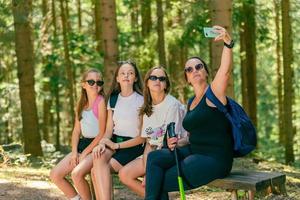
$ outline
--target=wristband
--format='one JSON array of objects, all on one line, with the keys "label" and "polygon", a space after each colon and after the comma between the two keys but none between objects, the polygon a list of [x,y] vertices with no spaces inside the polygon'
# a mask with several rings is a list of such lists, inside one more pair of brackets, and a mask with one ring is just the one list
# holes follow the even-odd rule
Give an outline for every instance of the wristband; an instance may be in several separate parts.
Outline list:
[{"label": "wristband", "polygon": [[234,46],[234,40],[231,40],[229,44],[228,44],[224,42],[224,46],[225,46],[230,49],[232,49]]}]

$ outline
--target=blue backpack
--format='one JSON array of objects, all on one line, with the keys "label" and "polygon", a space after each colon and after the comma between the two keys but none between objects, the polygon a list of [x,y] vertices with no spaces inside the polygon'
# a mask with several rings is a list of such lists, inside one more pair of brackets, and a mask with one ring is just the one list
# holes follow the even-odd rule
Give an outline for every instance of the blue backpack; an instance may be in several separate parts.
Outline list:
[{"label": "blue backpack", "polygon": [[232,129],[232,134],[234,142],[234,157],[241,157],[246,155],[256,148],[257,141],[257,137],[255,128],[253,124],[242,107],[236,102],[232,98],[227,97],[227,106],[224,106],[219,100],[213,93],[210,86],[209,86],[206,92],[206,97],[216,106],[218,110],[224,113],[226,117],[230,122]]}]

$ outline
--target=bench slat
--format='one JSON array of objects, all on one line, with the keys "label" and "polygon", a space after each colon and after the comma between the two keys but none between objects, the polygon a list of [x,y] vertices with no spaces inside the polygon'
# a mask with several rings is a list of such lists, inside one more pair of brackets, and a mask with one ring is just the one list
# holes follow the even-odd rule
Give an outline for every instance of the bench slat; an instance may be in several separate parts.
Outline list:
[{"label": "bench slat", "polygon": [[249,171],[233,170],[230,174],[230,175],[222,179],[219,179],[215,180],[208,184],[210,186],[216,187],[224,189],[231,189],[239,190],[237,189],[245,190],[249,190],[256,191],[261,190],[273,185],[278,185],[278,186],[285,183],[285,175],[277,172],[263,172]]}]

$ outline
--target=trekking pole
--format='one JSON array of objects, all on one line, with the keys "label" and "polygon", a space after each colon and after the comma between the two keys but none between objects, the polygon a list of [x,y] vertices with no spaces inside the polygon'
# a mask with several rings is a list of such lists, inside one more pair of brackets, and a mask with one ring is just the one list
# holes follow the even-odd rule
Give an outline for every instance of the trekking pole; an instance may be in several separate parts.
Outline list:
[{"label": "trekking pole", "polygon": [[[177,171],[178,187],[179,185],[180,198],[181,200],[185,200],[185,193],[184,189],[183,182],[180,171],[179,167],[179,163],[178,158],[176,145],[173,151],[174,151],[174,152],[176,164]],[[170,123],[169,123],[167,127],[167,131],[169,138],[176,137],[175,128],[175,124],[176,123],[172,122]]]}]

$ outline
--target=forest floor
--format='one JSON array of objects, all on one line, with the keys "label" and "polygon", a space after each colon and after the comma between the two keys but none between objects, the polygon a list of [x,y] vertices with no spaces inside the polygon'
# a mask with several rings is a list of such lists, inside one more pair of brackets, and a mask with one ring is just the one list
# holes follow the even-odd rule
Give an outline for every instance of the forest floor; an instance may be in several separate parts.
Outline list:
[{"label": "forest floor", "polygon": [[[64,196],[49,179],[49,173],[51,166],[53,166],[57,160],[49,162],[44,159],[32,160],[29,161],[26,157],[20,156],[9,159],[4,159],[3,154],[0,160],[0,200],[13,200],[17,199],[28,200],[46,200],[50,199],[63,200],[68,200]],[[260,194],[257,194],[255,199],[277,200],[281,199],[290,200],[300,200],[300,169],[274,162],[267,161],[248,158],[244,158],[242,159],[236,159],[234,163],[234,169],[246,169],[266,171],[275,171],[283,173],[287,175],[286,185],[288,196],[277,195],[270,195],[265,197]],[[204,186],[200,188],[187,192],[186,200],[209,200],[213,199],[220,200],[226,200],[230,199],[230,193],[223,190]],[[114,177],[114,200],[141,200],[141,199],[120,183],[116,175]],[[177,192],[170,194],[170,199],[180,200],[179,196]],[[241,199],[245,199],[245,193],[240,191],[239,195]],[[6,153],[6,158],[9,156]]]}]

